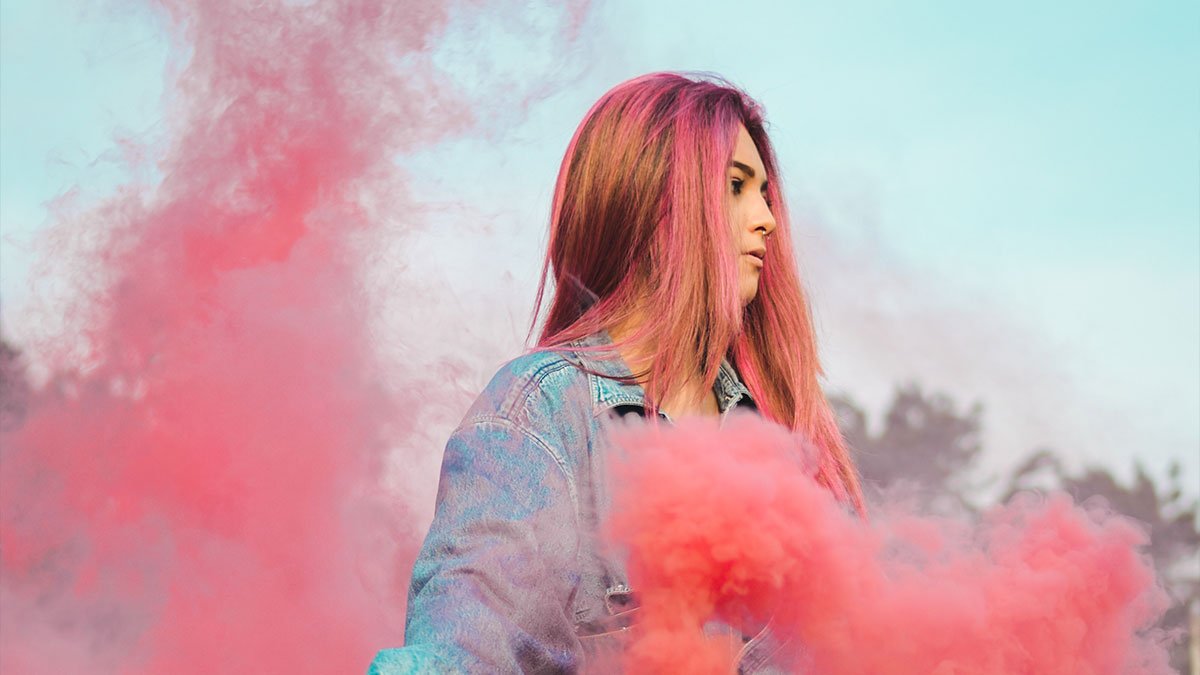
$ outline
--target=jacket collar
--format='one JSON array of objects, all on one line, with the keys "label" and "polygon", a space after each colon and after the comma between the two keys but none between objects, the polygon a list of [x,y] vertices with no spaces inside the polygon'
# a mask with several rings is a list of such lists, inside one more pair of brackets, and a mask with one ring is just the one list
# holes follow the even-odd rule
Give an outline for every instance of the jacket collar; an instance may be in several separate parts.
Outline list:
[{"label": "jacket collar", "polygon": [[[599,352],[572,352],[581,365],[592,372],[588,374],[589,383],[594,404],[594,413],[598,415],[621,405],[633,405],[643,408],[647,405],[645,392],[642,386],[636,383],[626,384],[614,378],[632,378],[632,374],[623,358],[605,358]],[[754,402],[749,392],[727,359],[723,359],[714,385],[720,412],[724,413],[744,400],[748,406],[754,407]],[[572,342],[568,345],[590,347],[612,345],[611,337],[605,329]]]}]

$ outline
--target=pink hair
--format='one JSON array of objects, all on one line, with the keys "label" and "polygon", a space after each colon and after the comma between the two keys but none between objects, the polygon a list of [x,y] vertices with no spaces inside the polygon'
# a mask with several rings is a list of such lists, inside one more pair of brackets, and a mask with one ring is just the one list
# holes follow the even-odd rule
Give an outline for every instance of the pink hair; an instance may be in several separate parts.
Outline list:
[{"label": "pink hair", "polygon": [[[674,73],[653,73],[624,82],[603,95],[585,116],[566,150],[553,197],[549,244],[533,313],[535,327],[551,270],[556,289],[536,346],[559,350],[568,342],[618,325],[650,310],[653,316],[613,346],[654,354],[645,386],[649,406],[654,411],[666,393],[698,372],[711,388],[723,357],[732,361],[765,417],[807,435],[821,450],[817,479],[863,513],[864,509],[857,473],[818,380],[821,373],[810,311],[793,254],[790,225],[776,158],[766,132],[762,107],[742,91],[715,76],[690,77]],[[770,176],[768,197],[776,224],[754,300],[743,308],[739,295],[735,237],[725,206],[727,166],[733,154],[739,125],[745,125]]]}]

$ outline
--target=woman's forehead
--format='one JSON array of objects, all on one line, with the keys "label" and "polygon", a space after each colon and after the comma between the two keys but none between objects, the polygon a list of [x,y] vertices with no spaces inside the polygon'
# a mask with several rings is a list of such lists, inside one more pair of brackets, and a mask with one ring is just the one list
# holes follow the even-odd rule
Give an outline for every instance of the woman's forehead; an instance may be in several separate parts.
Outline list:
[{"label": "woman's forehead", "polygon": [[733,161],[750,168],[750,170],[746,172],[766,180],[766,172],[759,152],[752,138],[744,125],[739,125],[737,138],[732,158]]}]

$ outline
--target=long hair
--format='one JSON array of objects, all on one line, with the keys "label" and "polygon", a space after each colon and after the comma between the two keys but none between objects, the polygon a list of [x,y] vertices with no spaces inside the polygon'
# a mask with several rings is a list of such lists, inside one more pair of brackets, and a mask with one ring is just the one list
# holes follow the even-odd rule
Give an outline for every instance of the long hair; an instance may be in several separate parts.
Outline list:
[{"label": "long hair", "polygon": [[[654,355],[648,370],[633,377],[645,381],[648,406],[655,411],[668,391],[698,374],[711,389],[723,358],[731,360],[765,417],[806,435],[819,449],[818,481],[863,512],[862,494],[854,466],[817,378],[822,374],[808,302],[799,278],[779,168],[765,128],[763,108],[742,91],[717,77],[655,73],[628,80],[609,91],[590,109],[572,138],[561,165],[552,204],[549,241],[533,312],[533,327],[541,311],[547,280],[553,273],[554,295],[537,343],[539,349],[563,349],[567,342],[641,318],[638,328],[612,346]],[[725,204],[727,166],[733,154],[739,125],[745,125],[769,174],[768,199],[776,225],[759,280],[757,297],[743,308],[738,291],[737,242]]]}]

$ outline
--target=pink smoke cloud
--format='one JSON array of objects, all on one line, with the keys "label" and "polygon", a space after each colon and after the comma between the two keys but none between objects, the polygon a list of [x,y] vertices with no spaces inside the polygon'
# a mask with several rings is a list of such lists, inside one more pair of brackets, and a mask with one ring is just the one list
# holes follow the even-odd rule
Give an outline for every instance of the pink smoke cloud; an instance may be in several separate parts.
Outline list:
[{"label": "pink smoke cloud", "polygon": [[[515,5],[362,0],[313,3],[170,0],[155,4],[176,41],[166,115],[168,146],[129,153],[155,159],[153,168],[97,204],[60,205],[52,255],[71,262],[61,279],[70,287],[69,304],[41,309],[65,313],[69,330],[38,347],[52,376],[32,398],[24,425],[4,438],[0,510],[0,659],[6,672],[348,672],[364,670],[377,649],[401,643],[407,574],[419,539],[406,505],[379,488],[391,451],[419,429],[422,407],[437,402],[438,390],[382,381],[368,319],[374,300],[358,276],[365,245],[383,218],[412,204],[396,158],[456,135],[489,132],[497,122],[475,114],[498,90],[467,89],[434,63],[429,47],[456,21],[500,16],[519,28]],[[541,81],[504,92],[510,119],[545,88]],[[550,11],[568,44],[578,31],[584,5]],[[89,354],[82,368],[71,355],[82,343]]]},{"label": "pink smoke cloud", "polygon": [[839,504],[811,478],[804,444],[785,430],[748,415],[731,417],[722,429],[709,420],[684,420],[677,428],[637,427],[616,430],[626,459],[616,467],[614,509],[608,534],[629,552],[629,576],[643,603],[625,663],[627,672],[731,673],[736,656],[727,639],[709,637],[701,628],[715,618],[750,636],[768,623],[780,648],[774,657],[791,669],[812,673],[967,674],[1035,673],[1154,674],[1170,673],[1162,637],[1146,633],[1168,603],[1142,550],[1147,538],[1132,522],[1098,508],[1081,509],[1064,496],[1019,499],[984,514],[978,523],[951,521],[892,510],[863,521]]}]

